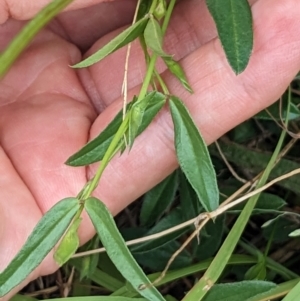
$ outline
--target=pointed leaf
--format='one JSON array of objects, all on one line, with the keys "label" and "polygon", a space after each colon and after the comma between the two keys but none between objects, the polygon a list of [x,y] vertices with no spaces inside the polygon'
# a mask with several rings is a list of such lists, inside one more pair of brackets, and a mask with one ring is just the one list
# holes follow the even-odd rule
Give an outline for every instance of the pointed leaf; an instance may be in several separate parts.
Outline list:
[{"label": "pointed leaf", "polygon": [[253,40],[252,17],[251,9],[248,0],[206,0],[208,8],[216,24],[219,36],[227,58],[233,70],[238,74],[244,71],[249,61],[253,47]]},{"label": "pointed leaf", "polygon": [[179,190],[181,209],[182,207],[182,214],[185,220],[188,220],[197,217],[203,210],[203,209],[200,203],[197,195],[195,191],[187,179],[183,172],[180,172]]},{"label": "pointed leaf", "polygon": [[91,197],[86,200],[85,204],[85,208],[103,244],[106,249],[107,253],[117,268],[127,281],[129,281],[136,291],[144,297],[152,301],[164,301],[164,299],[154,286],[141,290],[139,288],[142,284],[150,285],[151,283],[140,267],[138,265],[134,259],[126,245],[124,240],[118,230],[112,216],[105,205],[102,202],[95,198]]},{"label": "pointed leaf", "polygon": [[81,166],[91,164],[96,162],[101,161],[113,138],[113,137],[122,123],[122,111],[120,111],[104,130],[95,138],[89,142],[77,152],[68,158],[68,160],[64,163],[71,166]]},{"label": "pointed leaf", "polygon": [[264,260],[262,261],[260,261],[249,269],[246,273],[245,276],[245,280],[265,280],[267,275],[266,264]]},{"label": "pointed leaf", "polygon": [[263,293],[272,289],[277,285],[271,282],[261,281],[243,281],[239,282],[224,284],[218,284],[213,286],[209,291],[203,301],[241,301],[241,300],[245,301],[254,296]]},{"label": "pointed leaf", "polygon": [[[102,160],[104,155],[110,144],[115,134],[122,123],[123,110],[121,110],[112,121],[98,136],[88,143],[81,149],[70,157],[66,162],[67,165],[74,166],[82,166],[91,164]],[[141,120],[136,121],[138,124],[137,129],[137,133],[131,134],[137,136],[141,134],[148,126],[159,111],[163,106],[166,100],[164,95],[158,92],[150,92],[147,96],[148,103]],[[130,110],[133,104],[129,103],[127,107],[127,111],[131,111]]]},{"label": "pointed leaf", "polygon": [[300,235],[300,229],[297,229],[293,231],[287,236],[292,237],[299,237]]},{"label": "pointed leaf", "polygon": [[171,57],[171,56],[165,53],[162,46],[163,42],[163,34],[160,26],[158,22],[152,17],[151,17],[145,29],[144,33],[144,37],[146,45],[157,55],[161,57]]},{"label": "pointed leaf", "polygon": [[142,34],[148,21],[149,17],[146,16],[135,23],[121,33],[98,51],[74,66],[71,67],[76,68],[82,68],[90,66],[98,62],[103,59],[110,54],[128,44],[134,40]]},{"label": "pointed leaf", "polygon": [[286,295],[282,301],[295,301],[299,299],[300,289],[300,282],[298,282],[298,284],[294,286],[292,290]]},{"label": "pointed leaf", "polygon": [[[166,235],[157,238],[153,240],[147,241],[137,245],[131,246],[130,249],[133,253],[152,250],[157,249],[166,244],[177,239],[188,231],[189,231],[189,227],[185,227],[185,228],[174,231]],[[183,219],[181,207],[177,207],[165,216],[155,225],[148,231],[139,236],[146,236],[158,233],[176,226],[182,223],[187,220]],[[136,233],[136,228],[135,231]]]},{"label": "pointed leaf", "polygon": [[176,97],[172,96],[170,98],[170,108],[175,130],[175,145],[177,157],[182,170],[186,176],[186,177],[196,192],[201,204],[206,211],[213,211],[219,206],[219,193],[217,185],[216,176],[206,145],[202,137],[192,119],[188,111],[181,100]]},{"label": "pointed leaf", "polygon": [[79,246],[79,238],[77,232],[78,229],[81,222],[82,218],[78,218],[73,221],[71,225],[65,234],[62,240],[59,245],[55,251],[54,255],[54,259],[58,264],[60,267],[70,259],[72,255],[74,255],[76,251]]},{"label": "pointed leaf", "polygon": [[151,6],[152,2],[148,0],[140,0],[140,3],[137,15],[137,20],[139,20],[145,17],[146,14],[148,13]]},{"label": "pointed leaf", "polygon": [[59,202],[46,213],[38,223],[20,251],[8,266],[0,275],[0,296],[3,296],[28,277],[28,276],[42,261],[59,240],[67,228],[80,207],[79,202],[76,198],[66,198]]}]

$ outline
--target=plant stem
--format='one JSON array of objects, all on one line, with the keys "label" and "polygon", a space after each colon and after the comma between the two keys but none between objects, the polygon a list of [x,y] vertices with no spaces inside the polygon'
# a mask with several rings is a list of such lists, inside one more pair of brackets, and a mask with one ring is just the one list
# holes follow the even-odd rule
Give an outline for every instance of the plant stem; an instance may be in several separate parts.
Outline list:
[{"label": "plant stem", "polygon": [[[83,191],[81,196],[83,200],[91,196],[91,195],[96,188],[105,169],[110,161],[113,157],[120,149],[119,143],[126,133],[128,126],[130,115],[128,111],[122,123],[110,144],[104,156],[98,169],[96,174],[89,185],[86,187],[86,191]],[[153,75],[156,71],[155,67],[158,56],[154,54],[150,59],[146,74],[138,98],[136,102],[142,100],[146,96],[148,88],[151,82]],[[172,12],[176,2],[176,0],[171,0],[167,10],[165,19],[164,19],[162,27],[163,29],[163,34],[165,34],[167,27],[169,23]],[[153,13],[157,5],[158,0],[153,0],[152,4],[149,10],[149,14]],[[169,92],[167,88],[159,74],[158,73],[158,78],[163,90],[166,92]]]},{"label": "plant stem", "polygon": [[101,162],[96,174],[92,180],[90,185],[88,185],[87,190],[87,191],[83,193],[83,199],[85,199],[91,196],[92,192],[95,190],[98,185],[100,179],[106,167],[115,154],[117,153],[120,148],[119,143],[123,137],[126,132],[129,120],[129,118],[130,114],[126,114],[125,118],[115,135],[112,140]]},{"label": "plant stem", "polygon": [[[137,102],[141,100],[146,96],[147,90],[150,84],[153,74],[155,70],[155,67],[158,56],[155,54],[153,54],[150,60],[143,84],[138,97]],[[162,26],[162,31],[164,36],[166,32],[166,30],[170,21],[171,16],[176,2],[176,0],[171,0],[168,7]],[[154,3],[158,1],[153,1],[151,8],[150,7],[149,13],[153,12],[153,7],[156,8],[153,6],[153,2]]]},{"label": "plant stem", "polygon": [[168,6],[168,9],[167,9],[163,24],[162,25],[162,31],[163,35],[165,35],[167,28],[169,24],[172,13],[176,3],[176,0],[171,0]]},{"label": "plant stem", "polygon": [[33,39],[42,28],[48,23],[60,12],[69,4],[74,0],[54,0],[37,14],[21,31],[14,39],[6,49],[0,56],[0,77],[4,75],[9,69],[14,62],[21,53]]},{"label": "plant stem", "polygon": [[153,0],[149,10],[149,14],[153,14],[157,6],[158,2],[158,0]]}]

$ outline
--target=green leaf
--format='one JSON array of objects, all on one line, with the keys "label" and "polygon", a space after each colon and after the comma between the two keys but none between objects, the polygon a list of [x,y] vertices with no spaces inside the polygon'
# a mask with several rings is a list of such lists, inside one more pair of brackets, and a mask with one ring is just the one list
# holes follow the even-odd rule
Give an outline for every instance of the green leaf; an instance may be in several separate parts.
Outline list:
[{"label": "green leaf", "polygon": [[298,282],[298,284],[286,295],[284,299],[281,300],[283,301],[295,301],[299,299],[300,289],[300,282]]},{"label": "green leaf", "polygon": [[[151,269],[151,271],[160,271],[164,269],[169,260],[176,251],[181,247],[182,243],[175,241],[170,241],[159,248],[146,251],[138,252],[133,252],[134,258],[143,266]],[[171,270],[181,268],[188,266],[192,263],[192,259],[191,255],[187,250],[183,250],[174,260],[171,265],[170,268]]]},{"label": "green leaf", "polygon": [[206,259],[211,257],[216,253],[220,246],[223,237],[225,216],[223,215],[224,216],[219,216],[213,221],[209,221],[201,232],[200,235],[200,243],[197,242],[199,241],[194,241],[194,245],[197,244],[194,248],[194,255],[197,259],[200,262]]},{"label": "green leaf", "polygon": [[77,152],[68,158],[68,160],[64,163],[71,166],[82,166],[91,164],[102,160],[104,155],[110,144],[114,136],[118,129],[121,125],[122,121],[122,109],[103,131],[95,138],[89,142],[82,148]]},{"label": "green leaf", "polygon": [[[110,144],[119,127],[121,126],[122,122],[123,111],[121,110],[112,121],[99,135],[70,157],[66,162],[67,165],[74,166],[82,166],[91,164],[102,160],[104,155]],[[164,95],[158,92],[150,92],[147,96],[148,104],[145,110],[138,128],[137,136],[141,134],[145,130],[162,107],[166,100]],[[127,107],[127,111],[129,111],[133,104],[129,103]]]},{"label": "green leaf", "polygon": [[151,285],[151,283],[140,267],[138,265],[131,254],[117,228],[112,216],[104,204],[96,198],[91,197],[86,200],[85,204],[85,208],[103,244],[106,249],[107,253],[125,279],[130,282],[136,291],[144,297],[152,301],[164,301],[164,299],[157,290],[157,289],[151,286],[148,288],[141,290],[139,288],[142,284]]},{"label": "green leaf", "polygon": [[203,301],[246,301],[250,298],[261,293],[268,291],[276,287],[275,283],[263,281],[243,281],[239,282],[224,284],[218,284],[213,286],[209,291]]},{"label": "green leaf", "polygon": [[242,72],[247,67],[253,48],[253,40],[252,17],[251,9],[248,0],[206,0],[208,8],[216,24],[219,36],[227,58],[233,70],[238,74]]},{"label": "green leaf", "polygon": [[145,17],[146,14],[148,13],[151,6],[152,2],[148,0],[140,0],[140,3],[137,16],[137,20],[139,20]]},{"label": "green leaf", "polygon": [[[183,300],[186,301],[193,301],[197,298],[198,301],[203,300],[208,291],[207,288],[209,283],[209,288],[218,280],[225,268],[239,240],[251,215],[251,213],[254,208],[257,201],[260,195],[258,194],[251,197],[248,201],[245,207],[235,222],[227,236],[222,245],[213,259],[209,267],[201,278],[187,294]],[[286,134],[284,130],[281,134],[272,156],[266,168],[262,174],[256,186],[258,188],[262,187],[266,182],[274,165],[282,147]]]},{"label": "green leaf", "polygon": [[165,57],[163,59],[170,72],[180,81],[183,86],[188,92],[193,93],[193,91],[186,77],[186,75],[183,69],[179,63],[175,61],[172,57]]},{"label": "green leaf", "polygon": [[[288,214],[282,214],[271,220],[270,220],[262,225],[263,231],[263,235],[267,240],[272,239],[272,242],[277,243],[281,243],[285,242],[290,239],[289,238],[289,234],[298,228],[298,226],[294,219],[290,219]],[[298,217],[299,219],[299,214]]]},{"label": "green leaf", "polygon": [[74,220],[65,234],[59,245],[56,249],[54,255],[54,259],[57,263],[60,267],[70,259],[72,255],[74,255],[76,251],[79,246],[79,238],[77,232],[78,229],[81,222],[82,218],[78,217],[78,218]]},{"label": "green leaf", "polygon": [[300,110],[297,105],[293,104],[295,103],[290,103],[289,111],[287,115],[286,102],[287,101],[283,101],[282,106],[282,112],[281,117],[280,114],[280,106],[278,102],[275,103],[267,108],[268,109],[263,110],[254,116],[254,118],[258,119],[267,120],[273,120],[273,118],[267,113],[269,112],[277,121],[281,121],[280,117],[284,120],[286,119],[291,120],[298,119],[300,116]]},{"label": "green leaf", "polygon": [[[99,253],[98,253],[87,256],[84,256],[84,257],[80,259],[80,280],[84,279],[85,278],[91,278],[91,276],[95,271],[98,265],[99,259]],[[99,247],[99,238],[95,235],[93,239],[88,242],[80,251],[84,251],[93,250]]]},{"label": "green leaf", "polygon": [[295,229],[297,230],[293,230],[290,234],[289,232],[289,237],[299,237],[300,235],[300,229]]},{"label": "green leaf", "polygon": [[[256,214],[271,213],[277,214],[281,212],[280,209],[281,208],[286,205],[286,202],[280,197],[276,195],[268,193],[262,192],[258,200],[254,210],[253,209],[252,215]],[[238,213],[245,207],[245,203],[241,203],[236,206],[232,209],[227,212],[234,213]],[[230,195],[234,193],[237,189],[237,188],[233,190],[231,189],[224,190],[228,193],[230,190]],[[224,200],[226,199],[225,197]]]},{"label": "green leaf", "polygon": [[179,301],[173,297],[174,296],[168,295],[166,297],[165,295],[166,301]]},{"label": "green leaf", "polygon": [[163,44],[163,35],[162,30],[158,22],[152,17],[151,17],[146,27],[144,32],[144,36],[145,42],[148,48],[149,48],[157,55],[161,57],[171,57],[171,56],[165,53],[162,46]]},{"label": "green leaf", "polygon": [[59,298],[55,298],[44,300],[45,301],[60,301],[68,299],[68,301],[147,301],[147,299],[141,298],[133,298],[135,299],[118,296],[94,296],[88,297],[84,296],[86,297],[77,297]]},{"label": "green leaf", "polygon": [[143,131],[144,131],[164,105],[166,101],[166,97],[162,94],[158,92],[155,91],[151,92],[144,98],[139,101],[134,102],[132,106],[129,110],[130,117],[129,121],[128,138],[128,144],[130,148],[131,148],[136,137]]},{"label": "green leaf", "polygon": [[156,19],[160,20],[165,16],[167,7],[166,0],[158,0],[158,3],[154,11],[154,13],[153,13]]},{"label": "green leaf", "polygon": [[47,212],[38,223],[20,251],[8,266],[0,275],[0,296],[4,296],[16,286],[26,279],[31,272],[38,266],[59,240],[67,228],[80,207],[79,202],[76,198],[67,198],[60,201]]},{"label": "green leaf", "polygon": [[258,262],[249,269],[248,270],[245,275],[245,280],[265,280],[266,278],[267,271],[266,270],[266,264],[267,266],[265,255],[259,252],[257,252],[258,260]]},{"label": "green leaf", "polygon": [[[153,250],[159,248],[164,245],[178,238],[188,231],[190,229],[186,226],[185,228],[174,231],[169,234],[137,245],[130,247],[131,252],[137,252]],[[142,236],[147,236],[158,233],[171,228],[180,224],[186,221],[183,219],[182,210],[179,206],[165,216],[154,226],[147,232]]]},{"label": "green leaf", "polygon": [[195,191],[190,184],[183,172],[180,172],[180,181],[179,188],[180,202],[182,210],[182,216],[183,214],[185,220],[188,220],[197,217],[203,210],[203,209],[200,203],[197,195]]},{"label": "green leaf", "polygon": [[145,195],[142,206],[140,216],[140,220],[141,226],[150,226],[154,224],[169,207],[172,202],[173,202],[177,188],[178,184],[178,175],[176,171],[169,176],[160,183],[153,188],[148,192]]},{"label": "green leaf", "polygon": [[175,135],[175,147],[180,166],[186,177],[196,192],[199,199],[203,207],[207,211],[213,211],[219,206],[219,193],[217,185],[216,176],[206,145],[183,102],[178,97],[170,96],[170,105],[171,113],[174,125]]},{"label": "green leaf", "polygon": [[139,20],[121,33],[116,37],[114,38],[107,44],[95,53],[90,56],[77,64],[72,66],[74,68],[82,68],[90,66],[100,61],[117,50],[128,44],[134,40],[142,34],[148,22],[149,18],[150,17],[146,16]]},{"label": "green leaf", "polygon": [[[124,283],[115,278],[101,270],[101,269],[97,268],[97,264],[96,266],[94,266],[92,271],[88,274],[88,279],[92,281],[98,285],[108,290],[109,291],[113,292],[117,290],[124,285]],[[80,258],[74,258],[70,260],[70,264],[76,268],[76,270],[78,270],[80,274],[80,276],[85,273],[85,267],[83,262],[81,262]],[[80,279],[82,282],[82,277]],[[83,259],[86,257],[82,258]]]},{"label": "green leaf", "polygon": [[[263,170],[264,170],[267,164],[271,157],[272,153],[264,152],[257,150],[251,149],[248,147],[241,145],[219,141],[222,151],[228,161],[234,163],[235,166],[240,166],[245,169],[252,173],[257,174]],[[274,179],[295,169],[300,168],[300,164],[295,161],[283,158],[276,165],[272,171],[270,176],[270,180]],[[300,196],[300,176],[294,176],[279,182],[275,185],[277,185],[284,188],[290,190]],[[210,147],[210,153],[216,156],[219,156],[219,154],[215,147],[214,148],[212,144]]]}]

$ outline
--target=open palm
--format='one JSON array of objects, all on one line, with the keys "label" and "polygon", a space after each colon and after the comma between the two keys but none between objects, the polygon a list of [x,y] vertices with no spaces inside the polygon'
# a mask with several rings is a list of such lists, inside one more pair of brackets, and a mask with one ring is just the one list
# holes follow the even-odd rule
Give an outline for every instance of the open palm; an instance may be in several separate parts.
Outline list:
[{"label": "open palm", "polygon": [[[0,83],[1,96],[0,127],[1,150],[0,155],[0,220],[0,271],[4,268],[18,251],[42,215],[63,197],[76,196],[93,173],[95,168],[73,168],[63,165],[66,159],[102,130],[110,121],[122,105],[121,90],[126,49],[122,49],[92,67],[78,71],[68,66],[81,60],[81,52],[92,53],[106,43],[131,21],[136,1],[126,0],[104,3],[100,0],[79,0],[74,2],[72,11],[65,12],[38,36]],[[179,60],[184,68],[195,93],[191,95],[183,90],[178,82],[159,64],[159,69],[173,94],[180,96],[186,103],[207,142],[212,142],[230,129],[253,115],[277,99],[300,68],[300,30],[298,23],[300,4],[298,0],[263,0],[251,1],[254,19],[254,51],[248,67],[244,73],[236,77],[227,62],[219,41],[216,37],[216,29],[203,0],[184,0],[177,5],[166,39],[166,50]],[[177,167],[173,144],[173,129],[169,112],[163,111],[154,122],[136,141],[130,153],[115,157],[106,170],[95,194],[116,214],[143,193],[151,188]],[[0,21],[4,22],[0,28],[0,46],[2,50],[24,24],[21,20],[29,18],[47,1],[20,1],[6,0],[7,5],[0,5]],[[133,43],[128,74],[128,87],[130,96],[137,93],[145,70],[143,54],[137,43]],[[28,280],[53,272],[57,267],[50,254]],[[94,232],[89,220],[85,218],[79,232],[82,243],[91,238]],[[7,15],[2,7],[9,8],[11,18],[5,22]]]}]

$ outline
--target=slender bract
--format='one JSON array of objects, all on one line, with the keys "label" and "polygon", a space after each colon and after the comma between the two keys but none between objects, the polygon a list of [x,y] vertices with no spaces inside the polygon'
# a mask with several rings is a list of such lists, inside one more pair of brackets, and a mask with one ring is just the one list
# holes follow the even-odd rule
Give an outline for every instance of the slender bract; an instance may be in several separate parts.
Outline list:
[{"label": "slender bract", "polygon": [[175,61],[172,57],[168,57],[170,58],[163,58],[166,65],[171,73],[180,81],[183,86],[188,92],[193,93],[193,91],[186,77],[186,75],[183,69],[179,63]]},{"label": "slender bract", "polygon": [[57,249],[55,250],[54,257],[55,261],[61,266],[68,261],[71,257],[76,251],[79,246],[79,238],[77,232],[78,229],[81,222],[82,218],[79,217],[74,220],[65,234]]}]

